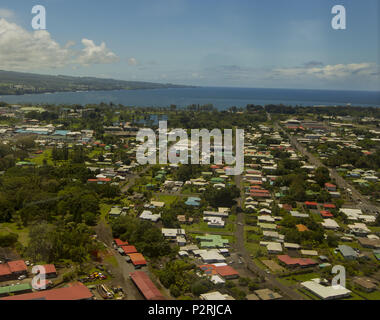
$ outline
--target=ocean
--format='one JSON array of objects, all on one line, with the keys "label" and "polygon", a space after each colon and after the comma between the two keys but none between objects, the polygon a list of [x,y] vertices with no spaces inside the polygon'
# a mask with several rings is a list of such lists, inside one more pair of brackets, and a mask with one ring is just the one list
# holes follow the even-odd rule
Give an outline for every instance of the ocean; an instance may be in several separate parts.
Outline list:
[{"label": "ocean", "polygon": [[262,105],[271,104],[281,104],[293,106],[310,106],[321,105],[326,106],[345,105],[349,104],[353,106],[369,106],[380,107],[380,91],[347,91],[325,90],[283,89],[236,88],[208,87],[201,87],[197,88],[180,88],[133,90],[98,91],[80,92],[63,92],[44,94],[31,94],[15,96],[0,96],[0,101],[14,104],[21,103],[44,104],[80,104],[82,105],[101,102],[143,107],[154,106],[159,106],[164,107],[172,104],[182,107],[193,104],[212,104],[219,109],[227,109],[232,106],[240,107],[244,107],[248,104],[258,104]]}]

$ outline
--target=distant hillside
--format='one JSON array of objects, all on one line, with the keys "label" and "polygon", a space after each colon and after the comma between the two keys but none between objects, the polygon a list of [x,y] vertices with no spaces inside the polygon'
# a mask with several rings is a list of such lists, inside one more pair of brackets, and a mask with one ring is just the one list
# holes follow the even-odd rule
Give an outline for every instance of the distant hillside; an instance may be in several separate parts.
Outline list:
[{"label": "distant hillside", "polygon": [[83,91],[106,90],[114,90],[123,89],[127,90],[142,89],[170,88],[183,87],[188,87],[181,85],[167,84],[133,81],[126,81],[110,79],[106,79],[91,77],[76,77],[60,75],[56,76],[6,71],[0,70],[0,95],[17,95],[35,93],[57,92],[70,91]]}]

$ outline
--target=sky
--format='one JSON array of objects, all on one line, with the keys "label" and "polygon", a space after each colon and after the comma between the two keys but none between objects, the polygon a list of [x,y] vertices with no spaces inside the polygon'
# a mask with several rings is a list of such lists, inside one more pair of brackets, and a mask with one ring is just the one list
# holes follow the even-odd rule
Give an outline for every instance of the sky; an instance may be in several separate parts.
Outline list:
[{"label": "sky", "polygon": [[[378,0],[264,0],[111,0],[105,1],[83,0],[2,0],[0,4],[0,70],[7,70],[57,75],[92,76],[128,80],[207,86],[277,88],[360,90],[380,90],[380,30],[379,26],[380,5]],[[34,16],[31,12],[33,5],[43,5],[46,10],[46,30],[33,30],[31,22]],[[346,30],[333,30],[331,23],[333,18],[332,7],[338,4],[346,8]]]}]

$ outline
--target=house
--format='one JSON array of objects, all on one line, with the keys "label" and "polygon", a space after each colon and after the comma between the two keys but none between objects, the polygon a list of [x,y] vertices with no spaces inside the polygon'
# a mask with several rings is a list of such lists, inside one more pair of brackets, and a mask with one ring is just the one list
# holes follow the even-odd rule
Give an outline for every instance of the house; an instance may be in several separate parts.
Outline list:
[{"label": "house", "polygon": [[307,258],[293,258],[287,255],[278,255],[277,258],[280,262],[281,263],[288,267],[310,267],[314,266],[318,264],[315,260]]},{"label": "house", "polygon": [[113,206],[109,212],[109,216],[112,217],[116,217],[114,218],[121,216],[122,212],[122,209],[120,207],[116,207],[116,205],[114,208]]},{"label": "house", "polygon": [[148,210],[144,210],[139,217],[140,219],[144,220],[153,221],[151,222],[156,222],[161,218],[161,214],[159,212],[158,214],[154,214],[150,211]]},{"label": "house", "polygon": [[216,250],[207,250],[207,251],[200,253],[200,257],[205,264],[211,264],[216,263],[225,262],[226,258]]},{"label": "house", "polygon": [[365,223],[361,223],[355,222],[357,223],[347,225],[347,226],[351,231],[353,233],[357,236],[367,236],[367,234],[371,233],[371,231],[367,226]]},{"label": "house", "polygon": [[333,204],[329,203],[325,204],[323,204],[323,208],[326,210],[334,209],[337,207]]},{"label": "house", "polygon": [[255,290],[254,293],[262,300],[276,300],[282,298],[282,297],[280,294],[269,289],[258,289],[260,290]]},{"label": "house", "polygon": [[200,201],[202,200],[198,197],[189,197],[185,203],[186,205],[193,206],[200,206]]},{"label": "house", "polygon": [[324,218],[330,218],[334,217],[334,215],[328,211],[326,210],[321,210],[320,213],[321,217]]},{"label": "house", "polygon": [[330,191],[335,192],[337,189],[336,185],[329,183],[325,183],[325,186],[326,190]]},{"label": "house", "polygon": [[310,229],[306,228],[308,227],[302,224],[297,224],[299,225],[296,225],[297,230],[300,232],[310,231],[308,230]]},{"label": "house", "polygon": [[336,230],[340,228],[338,224],[335,220],[331,219],[324,219],[324,220],[321,224],[324,228],[332,230]]},{"label": "house", "polygon": [[282,252],[283,251],[281,243],[275,242],[269,242],[267,246],[267,250],[269,254],[277,254]]},{"label": "house", "polygon": [[200,247],[203,248],[224,248],[228,246],[229,244],[229,240],[227,239],[222,238],[222,236],[220,235],[206,235],[202,236],[196,236],[196,240],[200,242]]},{"label": "house", "polygon": [[186,233],[184,229],[168,228],[162,228],[161,230],[164,237],[171,240],[175,240],[179,235],[186,236]]},{"label": "house", "polygon": [[316,202],[305,201],[305,206],[307,209],[311,209],[316,210],[318,205]]},{"label": "house", "polygon": [[367,277],[356,277],[355,279],[354,277],[353,283],[362,290],[368,293],[375,291],[377,288],[377,283],[376,283],[371,279]]},{"label": "house", "polygon": [[380,240],[376,239],[372,239],[361,237],[360,237],[357,239],[361,246],[365,248],[376,249],[380,249]]},{"label": "house", "polygon": [[342,255],[346,260],[355,260],[358,256],[357,252],[351,247],[346,245],[340,245],[339,244],[338,249]]}]

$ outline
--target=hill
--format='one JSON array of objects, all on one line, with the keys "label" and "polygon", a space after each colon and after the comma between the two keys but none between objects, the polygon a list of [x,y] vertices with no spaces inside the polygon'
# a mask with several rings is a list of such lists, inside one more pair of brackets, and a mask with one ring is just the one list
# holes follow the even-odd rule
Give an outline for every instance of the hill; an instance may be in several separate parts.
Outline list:
[{"label": "hill", "polygon": [[17,95],[35,93],[58,92],[86,91],[105,90],[117,90],[152,89],[165,88],[188,87],[181,85],[168,84],[134,81],[128,81],[109,79],[105,79],[93,77],[78,77],[59,75],[55,76],[51,75],[45,75],[7,71],[0,70],[0,95]]}]

